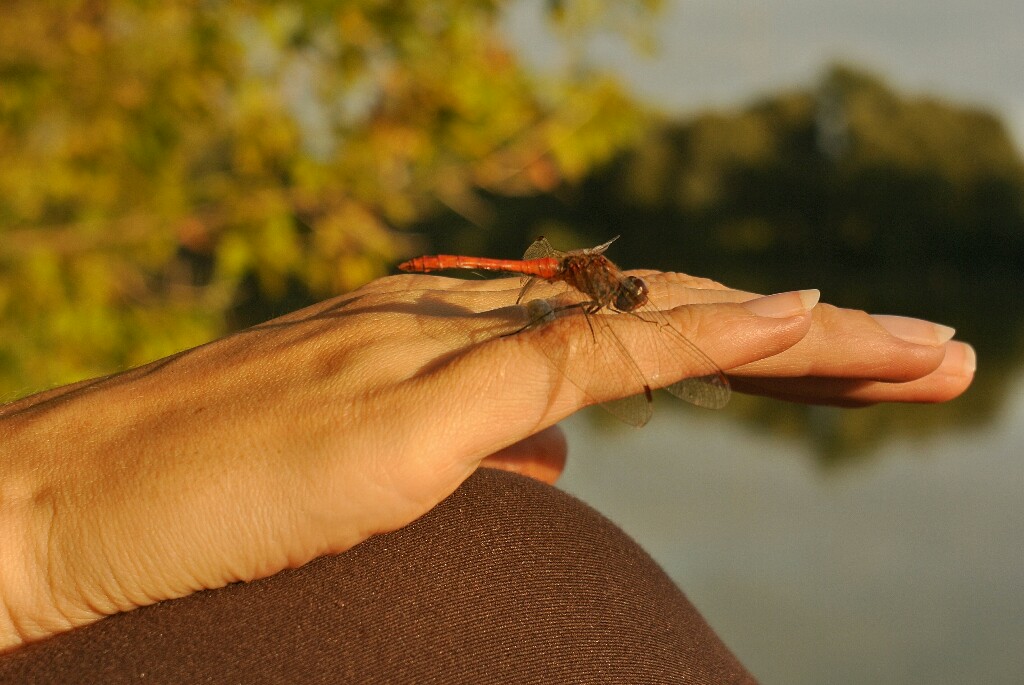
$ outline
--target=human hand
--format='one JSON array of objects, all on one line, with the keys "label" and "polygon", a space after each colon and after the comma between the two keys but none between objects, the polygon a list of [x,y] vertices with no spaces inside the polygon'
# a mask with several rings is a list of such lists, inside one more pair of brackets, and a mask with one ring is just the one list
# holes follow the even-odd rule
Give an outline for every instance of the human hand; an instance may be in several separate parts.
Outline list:
[{"label": "human hand", "polygon": [[[412,275],[381,279],[364,288],[139,369],[37,395],[0,409],[0,540],[0,646],[8,648],[144,604],[267,575],[352,546],[371,535],[401,527],[430,509],[484,461],[554,480],[564,457],[564,441],[551,426],[586,403],[611,399],[633,390],[628,376],[607,369],[590,397],[562,381],[535,344],[539,336],[586,336],[586,322],[577,316],[501,338],[524,309],[508,306],[511,281],[472,282]],[[817,307],[808,312],[805,299],[793,293],[737,304],[755,296],[668,274],[650,277],[655,305],[699,304],[671,311],[672,320],[734,378],[734,386],[795,399],[839,404],[890,400],[939,401],[958,394],[971,380],[966,368],[944,370],[943,358],[955,356],[955,343],[912,344],[891,336],[864,314]],[[645,374],[664,385],[687,375],[685,367],[666,375],[656,348],[631,349]],[[619,336],[630,346],[636,323],[620,315]]]},{"label": "human hand", "polygon": [[[965,391],[973,379],[976,363],[975,352],[969,344],[953,339],[954,329],[917,318],[866,313],[821,303],[813,309],[813,320],[806,337],[786,351],[727,371],[734,390],[790,401],[846,407],[861,407],[883,402],[939,403],[954,399]],[[757,294],[731,289],[712,281],[677,273],[635,272],[675,293],[670,302],[683,298],[689,303],[746,302],[761,296]]]}]

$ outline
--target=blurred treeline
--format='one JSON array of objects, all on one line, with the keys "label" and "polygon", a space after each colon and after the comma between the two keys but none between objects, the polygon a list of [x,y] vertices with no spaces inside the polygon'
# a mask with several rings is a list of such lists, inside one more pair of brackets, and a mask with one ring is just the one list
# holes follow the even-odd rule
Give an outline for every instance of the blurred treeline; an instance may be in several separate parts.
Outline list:
[{"label": "blurred treeline", "polygon": [[[992,418],[1019,370],[1024,346],[1024,163],[1005,126],[992,113],[928,97],[900,94],[878,77],[838,64],[807,88],[768,96],[734,112],[705,112],[683,121],[654,121],[641,142],[578,182],[537,198],[488,197],[494,218],[480,251],[509,255],[539,232],[572,246],[596,244],[620,233],[626,236],[613,246],[611,257],[624,266],[678,270],[714,278],[734,287],[766,293],[806,287],[820,287],[826,302],[875,312],[919,316],[951,325],[979,351],[979,374],[966,399],[938,407],[887,407],[858,413],[738,400],[744,414],[767,427],[814,439],[819,454],[837,456],[868,447],[896,434],[923,435]],[[445,238],[445,251],[464,241],[480,242],[478,227],[463,225],[464,236],[451,229],[460,222],[455,215],[436,217],[425,230]]]},{"label": "blurred treeline", "polygon": [[[541,232],[567,248],[591,245],[623,233],[611,256],[624,266],[685,270],[759,292],[819,286],[830,303],[928,317],[956,326],[978,348],[983,367],[974,410],[983,417],[997,404],[1020,347],[1021,319],[1015,316],[1024,258],[1024,166],[1003,125],[989,113],[895,91],[881,80],[847,67],[835,67],[804,89],[769,96],[738,111],[702,113],[684,121],[667,121],[646,111],[610,79],[583,67],[541,77],[525,68],[499,35],[500,0],[409,2],[299,0],[289,3],[105,0],[46,3],[6,0],[0,7],[0,399],[134,365],[352,287],[385,273],[399,258],[430,250],[513,257]],[[550,2],[551,19],[568,36],[595,29],[631,32],[649,20],[657,1],[603,2]],[[864,445],[887,431],[884,422],[920,427],[949,420],[945,412],[916,415],[853,413],[827,435]],[[806,425],[808,414],[795,410],[762,420],[774,425]]]},{"label": "blurred treeline", "polygon": [[[298,0],[284,4],[235,0],[70,0],[55,2],[5,0],[0,6],[0,399],[144,362],[317,298],[349,289],[380,275],[412,249],[401,231],[446,205],[461,206],[475,189],[537,193],[565,182],[573,183],[640,134],[641,116],[628,98],[610,80],[583,76],[548,82],[528,73],[504,44],[496,28],[502,3],[496,0],[410,2]],[[588,20],[568,2],[552,4],[551,21],[599,27],[603,19],[642,20],[650,0],[630,0]]]}]

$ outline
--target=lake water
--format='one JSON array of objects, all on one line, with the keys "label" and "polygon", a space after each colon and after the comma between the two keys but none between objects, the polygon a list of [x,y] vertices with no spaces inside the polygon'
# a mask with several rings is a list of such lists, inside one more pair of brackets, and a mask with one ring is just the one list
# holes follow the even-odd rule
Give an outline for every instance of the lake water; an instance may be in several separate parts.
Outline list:
[{"label": "lake water", "polygon": [[[753,432],[737,419],[738,412],[660,411],[644,431],[598,429],[583,416],[566,422],[571,462],[560,484],[624,527],[660,562],[764,685],[1023,683],[1024,674],[1024,380],[1018,379],[996,419],[977,428],[955,428],[920,442],[888,440],[874,453],[826,469],[806,444]],[[838,59],[876,69],[897,86],[978,104],[998,111],[1024,144],[1024,40],[1024,4],[1017,0],[816,3],[805,0],[727,3],[671,0],[656,24],[662,50],[652,58],[639,57],[622,40],[602,34],[585,46],[592,62],[615,72],[639,97],[677,115],[710,106],[730,106],[783,87],[809,86],[828,62]],[[505,27],[514,45],[537,69],[558,72],[568,55],[541,19],[544,2],[518,0],[506,15]],[[956,401],[965,416],[986,414],[980,399],[997,400],[980,387]]]},{"label": "lake water", "polygon": [[[867,457],[825,469],[804,444],[754,434],[724,411],[657,411],[651,424],[643,430],[601,428],[581,416],[566,422],[571,461],[560,484],[622,526],[654,556],[764,685],[1024,683],[1024,379],[1019,379],[996,424],[977,430],[954,430],[923,442],[891,441]],[[970,403],[970,392],[956,402]]]}]

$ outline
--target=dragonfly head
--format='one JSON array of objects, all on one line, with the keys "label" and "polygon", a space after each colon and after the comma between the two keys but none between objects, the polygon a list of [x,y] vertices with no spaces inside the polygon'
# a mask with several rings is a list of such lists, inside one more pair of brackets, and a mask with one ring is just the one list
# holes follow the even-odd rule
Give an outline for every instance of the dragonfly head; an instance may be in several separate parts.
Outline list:
[{"label": "dragonfly head", "polygon": [[621,283],[619,288],[615,295],[614,308],[623,312],[630,312],[642,306],[647,303],[649,290],[647,285],[641,278],[634,276],[627,276]]}]

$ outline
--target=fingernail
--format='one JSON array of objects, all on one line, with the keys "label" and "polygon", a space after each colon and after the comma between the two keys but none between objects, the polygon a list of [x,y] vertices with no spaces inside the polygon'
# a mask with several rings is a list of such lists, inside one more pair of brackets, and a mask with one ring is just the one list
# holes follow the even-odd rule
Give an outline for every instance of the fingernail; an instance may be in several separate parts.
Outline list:
[{"label": "fingernail", "polygon": [[973,375],[976,370],[976,353],[972,346],[966,343],[955,341],[947,346],[946,354],[939,369],[948,374],[958,376],[965,375]]},{"label": "fingernail", "polygon": [[948,326],[910,317],[891,315],[872,315],[872,318],[888,332],[892,335],[905,341],[917,344],[937,346],[943,344],[951,339],[955,333],[955,329]]},{"label": "fingernail", "polygon": [[756,315],[775,318],[783,318],[805,313],[814,307],[819,302],[820,292],[816,288],[807,290],[793,291],[766,296],[743,302],[743,306]]}]

